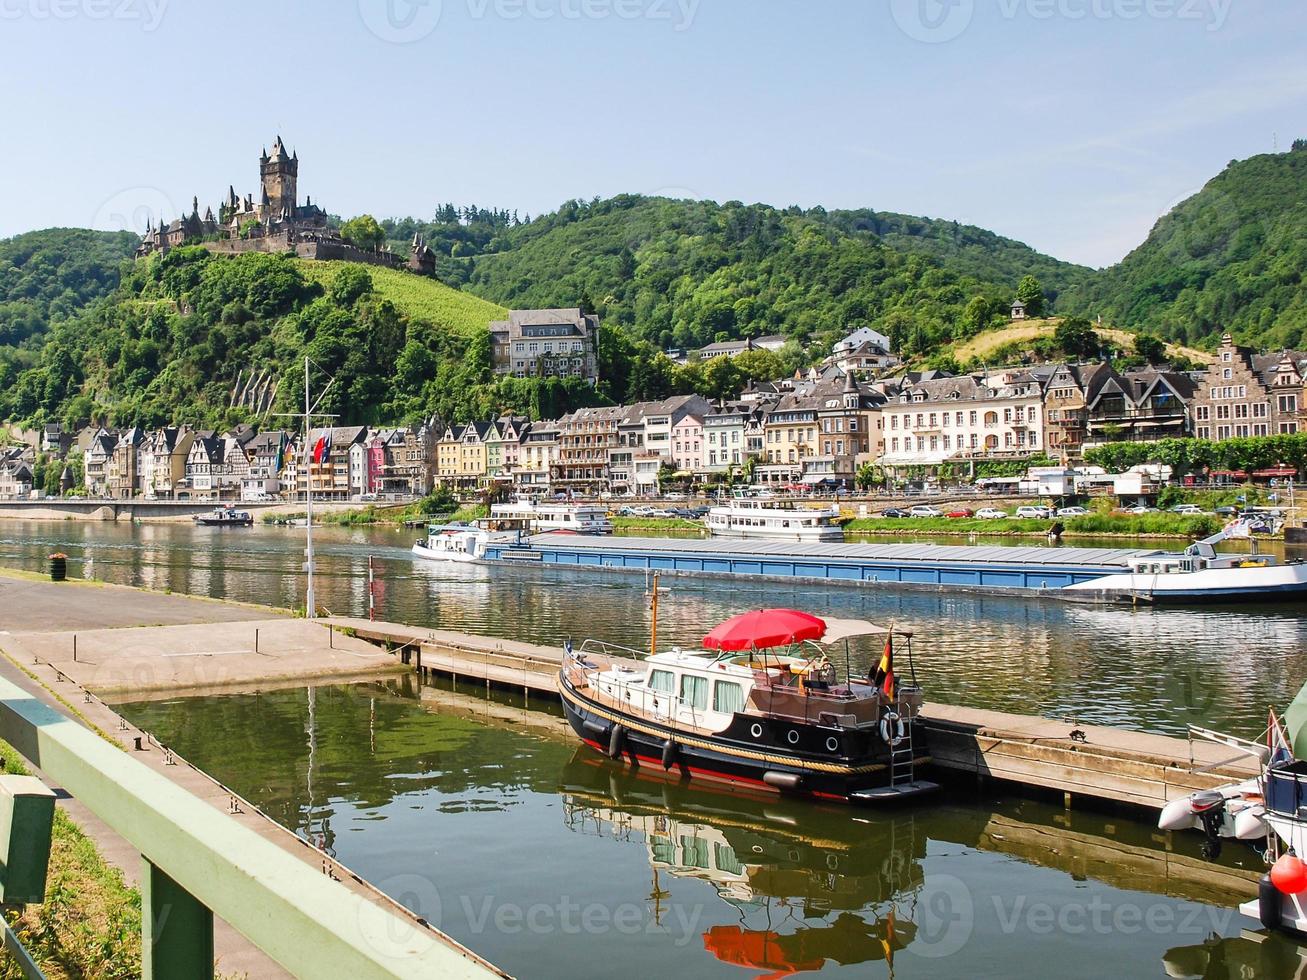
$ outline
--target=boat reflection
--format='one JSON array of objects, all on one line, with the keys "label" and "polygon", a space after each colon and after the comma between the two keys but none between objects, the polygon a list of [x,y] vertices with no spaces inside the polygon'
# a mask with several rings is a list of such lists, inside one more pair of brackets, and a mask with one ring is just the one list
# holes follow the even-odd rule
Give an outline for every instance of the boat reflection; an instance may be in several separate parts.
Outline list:
[{"label": "boat reflection", "polygon": [[1259,977],[1273,977],[1282,980],[1307,980],[1307,950],[1287,937],[1260,931],[1246,931],[1236,937],[1212,937],[1202,943],[1170,949],[1164,954],[1162,964],[1166,976],[1172,978],[1191,978],[1195,980],[1246,980]]},{"label": "boat reflection", "polygon": [[603,835],[644,846],[654,882],[650,895],[656,918],[666,893],[661,887],[662,875],[707,882],[738,917],[738,923],[711,926],[703,934],[704,949],[721,961],[779,977],[820,970],[828,964],[849,966],[891,959],[917,935],[912,915],[924,884],[925,833],[918,829],[913,815],[851,817],[849,810],[732,792],[712,793],[610,766],[590,752],[578,751],[562,772],[562,790],[566,825],[576,833]]}]

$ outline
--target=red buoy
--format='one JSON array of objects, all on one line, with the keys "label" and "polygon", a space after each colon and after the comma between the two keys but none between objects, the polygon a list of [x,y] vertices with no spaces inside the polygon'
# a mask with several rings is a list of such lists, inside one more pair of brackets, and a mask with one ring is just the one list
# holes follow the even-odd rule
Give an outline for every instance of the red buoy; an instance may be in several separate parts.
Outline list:
[{"label": "red buoy", "polygon": [[1307,890],[1307,865],[1291,850],[1276,861],[1270,872],[1270,879],[1279,892],[1286,895],[1297,895]]}]

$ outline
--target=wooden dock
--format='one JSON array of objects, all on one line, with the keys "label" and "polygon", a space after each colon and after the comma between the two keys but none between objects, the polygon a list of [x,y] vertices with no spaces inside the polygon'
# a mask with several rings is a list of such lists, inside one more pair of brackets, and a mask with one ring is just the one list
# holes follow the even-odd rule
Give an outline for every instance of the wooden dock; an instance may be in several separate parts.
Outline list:
[{"label": "wooden dock", "polygon": [[[1223,746],[1159,735],[927,702],[922,715],[935,766],[964,778],[992,779],[1039,791],[1065,794],[1067,802],[1080,797],[1159,810],[1172,799],[1257,775],[1255,763]],[[441,675],[547,698],[558,698],[554,681],[564,653],[561,649],[508,640],[355,619],[334,618],[323,622],[357,637],[384,645],[423,676]]]}]

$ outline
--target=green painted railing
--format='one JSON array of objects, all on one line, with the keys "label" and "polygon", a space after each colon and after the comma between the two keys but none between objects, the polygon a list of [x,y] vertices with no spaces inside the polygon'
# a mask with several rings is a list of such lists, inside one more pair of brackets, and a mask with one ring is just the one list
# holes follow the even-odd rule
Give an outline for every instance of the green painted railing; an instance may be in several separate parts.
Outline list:
[{"label": "green painted railing", "polygon": [[187,980],[213,977],[212,915],[218,915],[294,976],[306,978],[503,978],[503,973],[396,906],[359,895],[143,764],[8,681],[0,677],[0,736],[138,850],[145,861],[142,895],[145,980]]}]

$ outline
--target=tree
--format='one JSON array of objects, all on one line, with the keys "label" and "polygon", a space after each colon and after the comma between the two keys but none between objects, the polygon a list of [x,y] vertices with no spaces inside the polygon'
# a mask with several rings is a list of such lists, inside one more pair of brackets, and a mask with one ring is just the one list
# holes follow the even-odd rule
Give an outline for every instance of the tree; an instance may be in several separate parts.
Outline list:
[{"label": "tree", "polygon": [[360,248],[375,249],[379,248],[385,241],[385,232],[371,214],[364,214],[351,219],[343,224],[340,231],[342,237],[348,242]]},{"label": "tree", "polygon": [[1100,354],[1102,343],[1089,320],[1081,317],[1067,317],[1060,322],[1055,329],[1053,337],[1054,342],[1068,357],[1087,358]]},{"label": "tree", "polygon": [[1166,346],[1160,338],[1147,334],[1139,334],[1134,339],[1134,345],[1135,353],[1151,365],[1161,364],[1167,360]]},{"label": "tree", "polygon": [[1043,290],[1038,280],[1032,275],[1027,275],[1020,280],[1017,289],[1017,300],[1025,304],[1028,316],[1037,317],[1043,314],[1045,306],[1045,298]]}]

